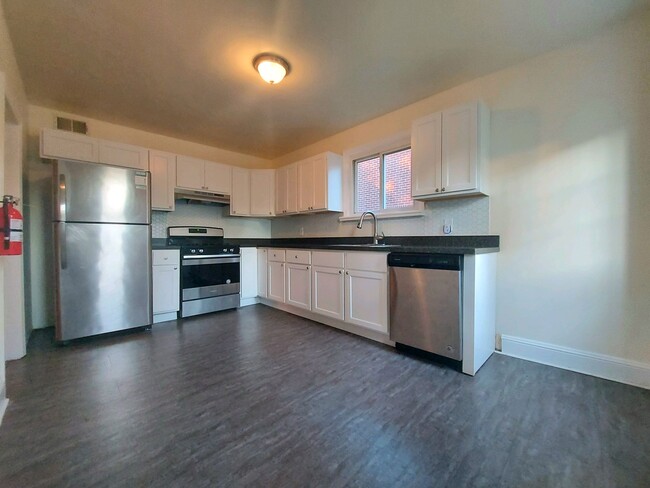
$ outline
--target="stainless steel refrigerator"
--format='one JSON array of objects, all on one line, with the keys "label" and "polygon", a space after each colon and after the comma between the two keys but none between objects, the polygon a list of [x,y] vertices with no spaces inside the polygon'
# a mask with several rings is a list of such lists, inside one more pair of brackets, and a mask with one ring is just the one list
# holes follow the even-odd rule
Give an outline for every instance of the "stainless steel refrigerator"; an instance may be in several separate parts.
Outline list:
[{"label": "stainless steel refrigerator", "polygon": [[150,203],[150,172],[83,162],[59,160],[53,162],[56,325],[56,340],[65,341],[88,336],[150,325],[152,321],[152,301]]}]

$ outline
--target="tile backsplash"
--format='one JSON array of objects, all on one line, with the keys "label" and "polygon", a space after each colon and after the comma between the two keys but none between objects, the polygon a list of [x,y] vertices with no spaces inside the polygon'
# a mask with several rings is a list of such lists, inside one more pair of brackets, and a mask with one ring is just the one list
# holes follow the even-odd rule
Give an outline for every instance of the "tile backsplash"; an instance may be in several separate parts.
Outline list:
[{"label": "tile backsplash", "polygon": [[222,227],[226,237],[247,238],[271,238],[271,223],[269,219],[238,217],[229,217],[229,206],[220,206],[213,204],[203,204],[197,203],[189,204],[182,200],[177,200],[174,212],[152,211],[152,238],[166,238],[166,227],[176,225],[188,225]]},{"label": "tile backsplash", "polygon": [[[379,230],[387,235],[400,236],[411,235],[416,236],[443,235],[443,223],[445,219],[453,219],[453,230],[452,235],[474,235],[489,234],[489,197],[482,196],[453,199],[439,200],[427,202],[425,206],[424,215],[410,218],[388,219],[379,220]],[[326,213],[311,215],[298,215],[281,218],[277,218],[272,221],[272,237],[298,237],[302,235],[312,237],[333,236],[367,236],[371,235],[370,224],[364,224],[364,228],[359,231],[356,227],[356,222],[339,222],[340,213]]]}]

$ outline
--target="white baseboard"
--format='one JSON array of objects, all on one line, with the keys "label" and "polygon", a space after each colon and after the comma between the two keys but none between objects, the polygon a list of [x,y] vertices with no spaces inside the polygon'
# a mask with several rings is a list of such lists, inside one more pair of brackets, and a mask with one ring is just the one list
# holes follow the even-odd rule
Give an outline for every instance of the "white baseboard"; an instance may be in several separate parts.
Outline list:
[{"label": "white baseboard", "polygon": [[260,302],[259,301],[257,297],[253,297],[251,298],[241,298],[240,301],[240,307],[243,307],[256,304]]},{"label": "white baseboard", "polygon": [[507,335],[501,335],[502,354],[585,374],[640,387],[650,389],[650,364],[633,361],[611,356],[595,353]]},{"label": "white baseboard", "polygon": [[0,400],[0,424],[1,426],[2,422],[6,409],[8,405],[9,401],[7,398],[3,398],[1,399]]}]

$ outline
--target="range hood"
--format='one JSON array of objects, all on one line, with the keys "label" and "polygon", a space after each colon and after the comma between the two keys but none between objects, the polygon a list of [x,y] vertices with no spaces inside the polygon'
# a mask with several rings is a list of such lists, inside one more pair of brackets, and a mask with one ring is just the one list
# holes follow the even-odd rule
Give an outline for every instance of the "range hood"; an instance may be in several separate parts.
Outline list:
[{"label": "range hood", "polygon": [[184,199],[188,200],[188,203],[197,202],[206,202],[224,205],[230,205],[230,196],[223,194],[206,191],[192,190],[180,189],[176,189],[175,194],[175,199]]}]

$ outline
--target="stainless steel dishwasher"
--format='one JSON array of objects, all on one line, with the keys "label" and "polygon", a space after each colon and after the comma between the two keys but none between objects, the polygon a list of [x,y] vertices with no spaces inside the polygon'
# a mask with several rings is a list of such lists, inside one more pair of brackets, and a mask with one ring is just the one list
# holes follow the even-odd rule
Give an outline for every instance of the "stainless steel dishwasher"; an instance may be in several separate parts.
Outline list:
[{"label": "stainless steel dishwasher", "polygon": [[388,257],[390,280],[390,338],[397,343],[408,346],[460,362],[462,358],[462,269],[463,259],[462,255],[406,253],[391,253]]}]

